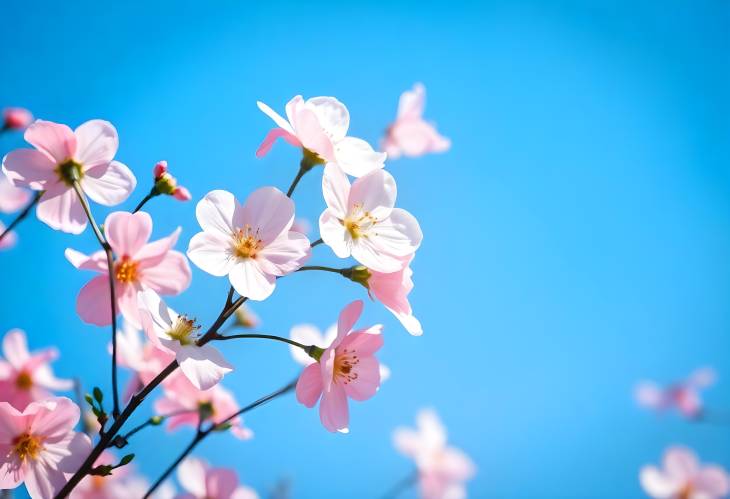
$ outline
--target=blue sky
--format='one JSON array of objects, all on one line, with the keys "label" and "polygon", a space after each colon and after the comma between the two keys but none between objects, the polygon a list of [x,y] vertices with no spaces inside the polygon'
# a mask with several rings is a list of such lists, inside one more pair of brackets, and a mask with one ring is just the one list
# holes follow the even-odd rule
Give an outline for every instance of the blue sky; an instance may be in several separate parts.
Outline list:
[{"label": "blue sky", "polygon": [[[282,142],[263,160],[253,153],[272,123],[254,105],[261,99],[280,111],[292,95],[334,95],[349,106],[352,134],[376,143],[395,111],[399,94],[419,80],[428,88],[427,114],[454,143],[450,153],[388,164],[398,183],[399,205],[417,215],[426,237],[414,263],[416,287],[411,299],[426,334],[411,338],[379,304],[368,302],[362,324],[383,322],[386,338],[381,357],[394,374],[372,401],[353,404],[350,435],[330,435],[320,426],[316,412],[283,397],[245,418],[257,436],[245,444],[220,434],[201,446],[200,454],[216,465],[236,468],[243,480],[265,494],[280,478],[291,479],[294,497],[377,497],[412,469],[391,447],[390,434],[397,425],[411,424],[419,407],[436,407],[448,427],[451,440],[472,455],[480,470],[468,489],[474,498],[640,497],[637,475],[640,465],[658,460],[665,447],[676,442],[696,448],[703,459],[730,466],[729,428],[689,424],[672,417],[658,419],[635,408],[630,389],[641,377],[672,381],[705,364],[718,368],[719,384],[707,392],[707,406],[730,411],[730,259],[730,70],[728,30],[730,8],[723,2],[556,1],[309,3],[177,2],[32,2],[6,1],[0,38],[0,105],[25,105],[39,117],[73,125],[100,117],[114,122],[121,140],[118,158],[136,171],[140,188],[121,209],[131,209],[149,187],[151,165],[164,158],[197,200],[210,190],[224,187],[242,198],[262,184],[286,188],[297,170],[298,152]],[[75,294],[91,275],[74,270],[63,258],[63,249],[95,250],[93,235],[65,236],[31,219],[20,227],[18,248],[0,255],[0,329],[25,328],[35,349],[54,343],[63,351],[55,371],[108,387],[107,330],[83,324],[74,313]],[[348,301],[363,297],[363,289],[332,276],[307,273],[282,280],[272,298],[255,306],[267,332],[285,335],[292,325],[306,321],[326,328]],[[224,381],[245,404],[287,382],[298,371],[284,345],[252,342],[225,345],[238,370]],[[156,427],[132,444],[142,471],[153,480],[191,438],[191,430],[171,435]],[[169,302],[208,323],[215,317],[225,296],[227,283],[195,269],[191,290]],[[192,204],[157,198],[150,206],[157,238],[183,226],[179,250],[198,229]],[[297,213],[315,221],[323,208],[319,170],[306,176],[295,195]],[[326,246],[316,250],[312,263],[338,264]],[[1,152],[23,145],[20,136],[0,137]],[[110,211],[96,205],[98,218]]]}]

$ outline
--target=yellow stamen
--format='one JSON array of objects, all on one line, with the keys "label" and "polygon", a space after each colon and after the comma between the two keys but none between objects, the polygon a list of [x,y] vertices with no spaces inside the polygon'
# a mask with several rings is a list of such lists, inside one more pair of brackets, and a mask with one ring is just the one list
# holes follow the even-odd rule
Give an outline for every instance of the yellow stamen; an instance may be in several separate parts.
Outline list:
[{"label": "yellow stamen", "polygon": [[341,221],[343,225],[352,239],[356,240],[362,237],[367,238],[371,229],[379,222],[369,211],[364,211],[362,204],[355,204],[352,208],[345,219]]},{"label": "yellow stamen", "polygon": [[197,340],[193,333],[198,330],[200,326],[195,325],[195,320],[186,319],[188,318],[184,315],[180,315],[167,333],[170,338],[178,342],[183,346],[192,344]]},{"label": "yellow stamen", "polygon": [[22,390],[29,390],[33,385],[33,381],[31,375],[26,371],[21,371],[16,379],[16,387]]},{"label": "yellow stamen", "polygon": [[233,247],[232,249],[234,256],[242,259],[251,258],[255,259],[258,253],[263,247],[263,241],[258,238],[258,230],[254,231],[252,227],[247,225],[242,229],[238,229],[234,236]]},{"label": "yellow stamen", "polygon": [[17,437],[13,441],[13,450],[22,462],[28,457],[35,460],[43,448],[42,441],[40,437],[26,433],[24,433]]},{"label": "yellow stamen", "polygon": [[137,281],[138,277],[138,263],[127,256],[123,256],[119,262],[115,265],[115,276],[118,281],[125,283],[132,283]]}]

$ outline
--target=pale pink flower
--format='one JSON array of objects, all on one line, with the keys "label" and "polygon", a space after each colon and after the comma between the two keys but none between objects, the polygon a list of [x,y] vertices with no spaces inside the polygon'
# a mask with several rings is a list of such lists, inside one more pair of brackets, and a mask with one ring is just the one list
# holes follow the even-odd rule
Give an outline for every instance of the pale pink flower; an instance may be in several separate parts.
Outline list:
[{"label": "pale pink flower", "polygon": [[192,384],[199,390],[207,390],[219,382],[225,375],[233,370],[232,366],[227,362],[219,351],[210,344],[206,344],[202,346],[197,345],[198,336],[196,323],[184,315],[179,315],[167,306],[153,290],[148,290],[138,293],[138,301],[142,324],[149,340],[164,351],[174,354],[181,370]]},{"label": "pale pink flower", "polygon": [[18,211],[26,206],[30,200],[30,194],[28,190],[16,187],[9,181],[5,174],[0,171],[0,212],[5,213],[12,213]]},{"label": "pale pink flower", "polygon": [[0,489],[12,489],[24,482],[29,495],[34,499],[47,499],[54,496],[66,482],[68,477],[78,469],[91,450],[91,441],[87,435],[73,430],[79,419],[80,411],[77,405],[67,398],[60,397],[31,403],[21,412],[6,402],[0,402]]},{"label": "pale pink flower", "polygon": [[[0,250],[9,249],[15,246],[17,242],[17,234],[13,231],[8,232],[0,241]],[[0,234],[4,232],[6,228],[4,224],[0,221]]]},{"label": "pale pink flower", "polygon": [[325,428],[329,431],[347,432],[349,421],[348,397],[358,401],[367,400],[375,394],[381,383],[379,363],[374,355],[381,347],[383,343],[380,325],[352,332],[352,328],[362,313],[363,301],[357,300],[346,306],[340,314],[337,326],[337,335],[330,345],[322,352],[318,362],[309,365],[302,372],[296,386],[297,400],[307,407],[312,408],[321,397],[320,408],[320,419]]},{"label": "pale pink flower", "polygon": [[382,147],[390,159],[395,159],[401,156],[417,157],[430,153],[439,153],[448,150],[452,142],[438,133],[434,125],[424,120],[422,116],[425,106],[425,88],[421,83],[416,83],[412,90],[405,91],[401,96],[399,102],[397,118],[388,128],[382,143]]},{"label": "pale pink flower", "polygon": [[251,194],[244,205],[240,205],[230,192],[219,190],[208,193],[196,206],[196,217],[203,231],[193,236],[189,244],[188,257],[201,269],[215,276],[228,276],[231,284],[239,294],[253,300],[264,300],[273,292],[277,278],[295,271],[302,266],[310,254],[310,243],[306,236],[291,230],[294,214],[294,203],[276,188],[264,186]]},{"label": "pale pink flower", "polygon": [[73,388],[73,381],[56,378],[50,366],[51,362],[58,358],[58,352],[54,347],[35,352],[29,352],[25,333],[19,329],[14,329],[7,332],[3,339],[2,347],[5,360],[0,360],[0,400],[7,402],[22,411],[29,403],[52,397],[54,391],[65,391]]},{"label": "pale pink flower", "polygon": [[641,406],[658,411],[664,411],[675,409],[686,418],[692,419],[701,417],[703,408],[699,391],[713,384],[716,378],[715,371],[710,368],[701,368],[693,372],[687,379],[662,387],[651,381],[640,382],[635,389],[635,398]]},{"label": "pale pink flower", "polygon": [[167,161],[164,160],[157,163],[153,168],[153,172],[155,183],[155,189],[158,193],[170,195],[181,201],[189,201],[192,197],[188,189],[177,184],[177,179],[168,172]]},{"label": "pale pink flower", "polygon": [[3,124],[1,128],[3,130],[22,130],[29,126],[33,120],[32,114],[28,109],[17,107],[12,107],[3,109]]},{"label": "pale pink flower", "polygon": [[721,467],[717,465],[701,465],[696,456],[691,450],[681,447],[672,447],[665,452],[663,460],[663,470],[653,466],[644,466],[640,472],[640,481],[643,489],[651,497],[659,499],[715,499],[727,496],[730,492],[730,475]]},{"label": "pale pink flower", "polygon": [[351,185],[347,177],[341,169],[335,165],[329,163],[325,168],[322,184],[327,207],[319,219],[320,234],[324,242],[329,245],[338,257],[345,258],[352,256],[359,262],[369,268],[381,272],[396,272],[403,268],[405,258],[413,254],[421,244],[422,232],[416,219],[408,212],[402,209],[394,208],[397,191],[395,180],[389,173],[383,170],[376,170],[358,179]]},{"label": "pale pink flower", "polygon": [[259,109],[271,118],[278,127],[270,131],[255,154],[260,157],[268,153],[276,139],[281,137],[294,146],[303,148],[304,162],[310,166],[327,163],[337,163],[347,174],[358,177],[383,167],[387,154],[377,152],[364,140],[346,135],[349,127],[349,112],[343,104],[333,97],[314,97],[305,101],[299,94],[286,104],[286,120],[262,102],[257,102]]},{"label": "pale pink flower", "polygon": [[[143,497],[147,490],[149,485],[146,480],[133,473],[134,468],[133,464],[128,464],[119,468],[114,469],[110,475],[104,476],[86,476],[73,490],[70,495],[70,499],[130,499]],[[108,451],[104,451],[95,462],[93,466],[106,465],[114,465],[120,460]]]},{"label": "pale pink flower", "polygon": [[434,410],[420,410],[417,416],[417,429],[403,428],[397,428],[393,435],[395,447],[403,454],[415,461],[418,471],[421,494],[424,499],[454,499],[466,497],[465,482],[473,477],[476,471],[476,467],[471,460],[463,451],[447,445],[447,437],[446,430]]},{"label": "pale pink flower", "polygon": [[[107,217],[104,225],[106,237],[115,255],[114,268],[116,307],[131,324],[140,329],[141,325],[137,301],[137,292],[150,288],[161,295],[177,295],[189,286],[191,279],[191,271],[186,258],[182,253],[171,249],[177,241],[181,228],[176,229],[170,236],[148,243],[152,228],[152,219],[146,212],[138,212],[134,214],[123,212],[114,212]],[[107,260],[104,252],[100,250],[89,256],[68,248],[65,253],[66,258],[78,269],[95,271],[101,274],[90,281],[80,290],[76,305],[76,311],[85,322],[101,326],[109,325],[111,321],[111,312]]]},{"label": "pale pink flower", "polygon": [[177,495],[175,499],[257,499],[258,495],[253,489],[239,484],[237,475],[234,470],[225,468],[212,468],[202,460],[194,457],[187,457],[179,466],[177,472],[178,481],[186,493]]},{"label": "pale pink flower", "polygon": [[[213,423],[221,423],[240,409],[232,393],[219,384],[207,390],[202,391],[193,386],[183,373],[173,373],[163,385],[163,397],[156,400],[154,405],[156,413],[162,416],[167,416],[168,430],[173,430],[181,426],[188,425],[197,427],[199,420],[199,413],[202,407],[211,415],[206,421]],[[239,416],[230,421],[232,434],[240,439],[250,439],[253,435],[252,431],[243,425],[243,419]]]},{"label": "pale pink flower", "polygon": [[3,171],[15,186],[45,191],[36,209],[38,218],[54,229],[77,234],[85,229],[88,220],[73,186],[74,179],[78,179],[82,189],[90,198],[100,204],[112,206],[123,202],[136,187],[136,178],[124,164],[113,160],[118,148],[117,130],[108,122],[100,120],[90,120],[72,131],[68,126],[47,121],[37,120],[24,133],[25,140],[37,149],[16,149],[3,158]]}]

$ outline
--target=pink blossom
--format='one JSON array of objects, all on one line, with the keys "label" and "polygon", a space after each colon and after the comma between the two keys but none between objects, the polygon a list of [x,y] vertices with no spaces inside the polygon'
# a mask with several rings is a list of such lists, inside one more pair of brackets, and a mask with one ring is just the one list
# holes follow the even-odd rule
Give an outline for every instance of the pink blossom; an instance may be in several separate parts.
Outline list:
[{"label": "pink blossom", "polygon": [[[0,250],[9,249],[15,246],[17,242],[17,234],[13,231],[8,232],[0,241]],[[0,234],[2,234],[6,229],[5,225],[0,221]]]},{"label": "pink blossom", "polygon": [[181,201],[189,201],[192,197],[188,189],[177,184],[177,179],[168,172],[167,161],[160,161],[153,167],[153,172],[155,183],[154,190],[159,194],[164,194],[171,195],[175,198]]},{"label": "pink blossom", "polygon": [[178,466],[177,476],[181,486],[188,493],[180,494],[175,499],[257,499],[258,495],[253,489],[239,484],[237,475],[232,469],[222,468],[211,468],[203,461],[194,457],[188,457]]},{"label": "pink blossom", "polygon": [[199,390],[207,390],[219,382],[225,375],[233,370],[232,366],[226,361],[218,350],[209,344],[197,346],[197,327],[194,321],[183,315],[179,315],[167,306],[153,290],[147,290],[138,293],[138,301],[143,327],[149,340],[162,350],[174,355],[182,371],[191,383]]},{"label": "pink blossom", "polygon": [[348,174],[357,177],[378,169],[383,168],[386,154],[377,152],[364,140],[346,135],[349,127],[349,112],[343,104],[333,97],[314,97],[305,101],[299,94],[286,104],[287,121],[263,102],[257,102],[259,109],[272,119],[278,127],[270,131],[256,152],[257,156],[261,157],[268,153],[276,139],[280,137],[295,146],[303,149],[303,164],[310,166],[331,162],[337,164]]},{"label": "pink blossom", "polygon": [[324,242],[329,245],[338,257],[345,258],[352,256],[359,262],[369,268],[381,272],[396,272],[402,269],[404,259],[414,253],[420,245],[422,238],[422,232],[416,219],[407,211],[394,207],[396,199],[397,189],[393,177],[385,170],[377,170],[357,179],[351,186],[347,177],[341,169],[335,165],[329,163],[325,168],[322,185],[327,208],[320,217],[319,222],[321,236]]},{"label": "pink blossom", "polygon": [[245,328],[249,328],[249,329],[258,327],[261,323],[261,319],[252,311],[250,307],[246,307],[245,305],[242,305],[236,309],[234,313],[235,317],[235,325]]},{"label": "pink blossom", "polygon": [[[156,412],[162,416],[167,416],[168,430],[173,430],[181,426],[187,425],[197,427],[201,408],[211,416],[206,420],[212,423],[221,423],[240,409],[232,393],[219,384],[207,390],[202,391],[193,386],[186,376],[181,373],[173,373],[163,385],[163,397],[157,400],[154,405]],[[250,439],[253,434],[251,430],[243,426],[243,419],[239,416],[230,421],[232,434],[240,439]]]},{"label": "pink blossom", "polygon": [[425,121],[422,117],[425,106],[425,88],[421,83],[416,83],[412,90],[404,92],[400,98],[397,117],[394,123],[389,126],[382,142],[382,147],[391,159],[395,159],[401,156],[418,157],[426,154],[443,152],[449,149],[452,142],[439,134],[433,124]]},{"label": "pink blossom", "polygon": [[[180,231],[180,227],[169,236],[152,242],[148,242],[152,229],[152,219],[146,212],[140,212],[133,214],[125,212],[114,212],[107,217],[104,226],[107,239],[115,254],[114,269],[116,304],[117,308],[129,322],[137,328],[141,327],[136,293],[149,288],[162,295],[178,295],[190,285],[191,273],[187,260],[183,254],[171,249],[177,241]],[[109,325],[111,321],[111,312],[107,261],[104,251],[99,251],[89,256],[68,248],[65,253],[66,258],[78,269],[90,270],[102,274],[89,281],[79,292],[76,305],[76,311],[85,322],[101,326]]]},{"label": "pink blossom", "polygon": [[33,117],[30,111],[24,108],[16,107],[12,107],[3,109],[3,121],[2,130],[22,130],[29,126],[33,120]]},{"label": "pink blossom", "polygon": [[691,450],[681,447],[672,447],[665,452],[663,460],[663,470],[653,466],[644,466],[640,472],[640,481],[643,489],[651,497],[659,499],[715,499],[727,496],[730,492],[730,475],[721,467],[717,465],[701,465],[696,456]]},{"label": "pink blossom", "polygon": [[23,410],[29,403],[52,397],[54,391],[65,391],[73,388],[72,380],[57,379],[54,375],[49,363],[58,358],[58,352],[54,347],[35,352],[29,352],[25,333],[17,328],[7,332],[3,339],[2,347],[5,360],[0,360],[0,400],[8,402],[19,410]]},{"label": "pink blossom", "polygon": [[83,190],[92,200],[109,207],[123,202],[136,187],[136,178],[124,164],[113,160],[118,148],[117,130],[108,122],[100,120],[90,120],[72,131],[68,126],[46,121],[38,120],[28,127],[24,135],[26,141],[37,149],[20,149],[10,152],[3,160],[3,171],[15,186],[45,191],[36,209],[38,218],[54,229],[77,234],[85,229],[87,221],[82,205],[73,187],[74,178],[78,180]]},{"label": "pink blossom", "polygon": [[[74,489],[70,495],[70,499],[126,499],[143,497],[148,489],[147,481],[133,473],[133,464],[128,464],[114,470],[109,476],[86,476]],[[94,466],[115,464],[120,460],[108,451],[104,451],[95,462]]]},{"label": "pink blossom", "polygon": [[417,430],[406,428],[397,428],[394,433],[394,444],[400,452],[415,461],[418,471],[421,494],[424,499],[441,499],[462,498],[466,497],[464,482],[472,478],[476,471],[475,466],[468,456],[458,449],[447,445],[447,438],[446,431],[434,410],[421,410],[417,416]]},{"label": "pink blossom", "polygon": [[60,397],[31,403],[21,412],[7,402],[0,402],[0,489],[16,488],[23,481],[29,494],[34,499],[46,499],[52,497],[67,482],[67,477],[78,469],[91,450],[91,441],[87,435],[73,430],[79,420],[80,410],[72,401],[64,397]]},{"label": "pink blossom", "polygon": [[0,172],[0,212],[5,213],[12,213],[18,211],[26,206],[30,200],[30,195],[29,191],[14,186],[2,172]]},{"label": "pink blossom", "polygon": [[242,207],[230,192],[219,190],[210,192],[197,204],[196,215],[203,232],[194,235],[189,244],[188,257],[201,269],[215,276],[228,276],[231,284],[239,294],[253,300],[264,300],[273,292],[277,277],[291,273],[301,267],[310,254],[309,240],[302,234],[291,230],[294,217],[294,203],[276,188],[266,187],[255,190]]},{"label": "pink blossom", "polygon": [[381,347],[383,343],[381,334],[382,326],[378,325],[353,332],[352,328],[362,313],[363,301],[357,300],[346,306],[339,316],[336,337],[322,353],[317,362],[309,365],[303,370],[296,387],[297,400],[307,407],[312,408],[321,397],[320,410],[320,419],[325,428],[331,432],[337,431],[348,432],[349,417],[348,397],[361,402],[370,398],[377,392],[381,382],[379,364],[374,355]]},{"label": "pink blossom", "polygon": [[675,409],[686,418],[692,419],[701,417],[703,408],[699,393],[703,389],[713,384],[716,377],[715,371],[710,368],[702,368],[695,371],[685,380],[662,387],[651,381],[640,382],[635,389],[635,398],[641,406],[658,411],[664,411]]}]

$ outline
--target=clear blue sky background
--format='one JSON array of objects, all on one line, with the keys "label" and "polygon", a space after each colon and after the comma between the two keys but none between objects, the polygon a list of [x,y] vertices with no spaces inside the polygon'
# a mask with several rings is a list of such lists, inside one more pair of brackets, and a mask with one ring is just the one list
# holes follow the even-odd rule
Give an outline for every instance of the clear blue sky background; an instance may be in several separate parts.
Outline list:
[{"label": "clear blue sky background", "polygon": [[[448,154],[388,164],[399,185],[399,204],[418,216],[426,237],[414,265],[417,285],[411,300],[426,332],[421,338],[410,337],[380,304],[368,303],[363,323],[384,322],[387,331],[382,357],[394,374],[372,401],[352,405],[351,435],[328,435],[315,413],[284,397],[247,417],[257,437],[248,443],[221,434],[202,445],[199,452],[216,465],[233,467],[263,495],[280,479],[290,478],[295,498],[375,498],[412,469],[390,446],[393,427],[411,423],[419,407],[434,406],[448,425],[452,441],[472,455],[480,471],[469,487],[472,497],[519,498],[639,497],[638,468],[659,459],[666,445],[680,443],[696,448],[703,458],[730,466],[730,428],[655,418],[635,408],[630,391],[639,378],[673,380],[704,364],[719,369],[720,383],[706,394],[709,407],[730,410],[730,112],[729,7],[725,1],[587,2],[434,2],[269,2],[257,5],[241,2],[3,2],[0,36],[0,105],[25,105],[40,117],[75,125],[94,117],[116,124],[122,140],[118,158],[134,169],[141,189],[121,208],[130,209],[149,187],[151,165],[164,158],[197,199],[211,189],[226,188],[241,198],[260,185],[287,187],[297,168],[298,151],[282,142],[263,160],[253,154],[272,122],[254,106],[258,98],[280,110],[293,94],[338,96],[352,112],[351,133],[375,143],[395,113],[399,93],[420,80],[429,88],[427,114],[455,144]],[[91,275],[71,268],[62,255],[67,246],[89,251],[97,247],[90,231],[76,237],[55,232],[33,219],[22,225],[17,249],[0,254],[0,331],[20,326],[29,332],[32,347],[57,344],[63,353],[56,372],[108,386],[107,330],[82,324],[74,312],[75,295]],[[255,306],[267,332],[286,334],[295,323],[310,322],[326,328],[346,302],[364,296],[362,289],[334,276],[309,273],[282,280],[270,300]],[[241,342],[225,346],[238,370],[224,380],[245,404],[287,382],[298,370],[281,344]],[[188,429],[170,436],[157,427],[132,442],[145,475],[153,479],[192,437]],[[228,284],[195,269],[191,290],[169,303],[209,323],[221,307]],[[193,204],[158,198],[150,206],[157,238],[182,225],[181,250],[197,229]],[[304,178],[295,197],[299,214],[315,220],[321,211],[320,170]],[[320,247],[311,262],[336,263],[327,247]],[[21,136],[0,138],[3,152],[22,145]],[[94,207],[101,219],[109,210]]]}]

